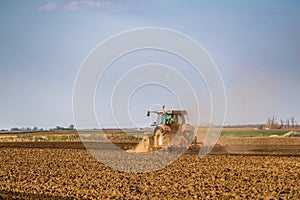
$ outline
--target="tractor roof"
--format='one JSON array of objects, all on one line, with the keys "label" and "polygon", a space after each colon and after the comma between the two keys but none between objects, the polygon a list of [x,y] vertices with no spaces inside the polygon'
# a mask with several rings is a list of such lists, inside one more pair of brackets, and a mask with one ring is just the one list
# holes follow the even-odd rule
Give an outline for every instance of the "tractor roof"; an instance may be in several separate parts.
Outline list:
[{"label": "tractor roof", "polygon": [[166,110],[166,113],[169,114],[187,114],[187,111],[185,110]]}]

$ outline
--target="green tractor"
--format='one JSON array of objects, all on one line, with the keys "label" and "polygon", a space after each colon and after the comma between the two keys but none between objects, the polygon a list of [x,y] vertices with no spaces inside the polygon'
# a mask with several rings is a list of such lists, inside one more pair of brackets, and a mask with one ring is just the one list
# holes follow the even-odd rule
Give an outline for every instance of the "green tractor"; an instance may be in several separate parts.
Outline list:
[{"label": "green tractor", "polygon": [[194,133],[194,128],[189,124],[185,121],[188,119],[186,110],[165,110],[163,105],[163,111],[148,111],[146,116],[150,116],[151,113],[157,114],[157,120],[150,126],[154,126],[153,132],[145,134],[142,141],[142,146],[145,152],[149,152],[157,150],[163,148],[184,148],[188,149],[191,144],[197,144],[197,139]]}]

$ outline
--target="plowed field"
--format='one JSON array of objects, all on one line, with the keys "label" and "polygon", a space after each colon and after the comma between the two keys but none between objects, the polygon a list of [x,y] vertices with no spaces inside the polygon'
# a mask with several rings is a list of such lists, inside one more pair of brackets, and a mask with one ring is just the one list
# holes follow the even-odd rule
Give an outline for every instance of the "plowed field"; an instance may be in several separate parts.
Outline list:
[{"label": "plowed field", "polygon": [[[271,154],[265,154],[261,145],[257,144],[263,153],[256,155],[243,155],[240,150],[238,155],[231,154],[209,155],[201,159],[196,154],[184,154],[176,162],[161,170],[142,174],[131,174],[113,170],[102,164],[90,155],[80,142],[69,142],[33,143],[0,143],[0,198],[7,199],[15,198],[26,199],[103,199],[107,198],[130,199],[202,199],[206,198],[213,199],[277,199],[300,199],[300,157],[296,155],[276,155],[273,150]],[[275,149],[281,145],[268,143]],[[293,149],[297,148],[297,144],[292,144]],[[235,149],[241,150],[241,146]]]}]

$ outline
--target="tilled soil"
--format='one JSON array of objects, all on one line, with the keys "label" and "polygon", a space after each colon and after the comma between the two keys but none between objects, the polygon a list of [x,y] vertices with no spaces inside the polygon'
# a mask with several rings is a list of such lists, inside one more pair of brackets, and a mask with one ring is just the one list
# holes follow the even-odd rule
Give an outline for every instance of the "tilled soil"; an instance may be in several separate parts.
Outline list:
[{"label": "tilled soil", "polygon": [[175,162],[162,170],[140,174],[134,174],[116,171],[102,164],[94,158],[78,143],[64,143],[48,143],[34,144],[32,148],[28,148],[28,144],[22,147],[21,143],[0,146],[0,198],[40,199],[106,199],[110,198],[127,199],[240,199],[300,199],[300,156],[252,155],[209,155],[204,158],[200,159],[197,154],[184,154]]}]

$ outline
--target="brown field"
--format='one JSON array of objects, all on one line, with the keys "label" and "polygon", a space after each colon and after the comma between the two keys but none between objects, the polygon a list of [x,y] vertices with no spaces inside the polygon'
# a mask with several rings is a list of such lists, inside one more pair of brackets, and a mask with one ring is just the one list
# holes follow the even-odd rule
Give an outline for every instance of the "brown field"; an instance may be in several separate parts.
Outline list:
[{"label": "brown field", "polygon": [[[184,154],[175,162],[162,170],[141,174],[132,174],[116,171],[107,167],[92,157],[80,142],[0,142],[0,199],[9,199],[13,198],[24,199],[106,199],[110,198],[127,199],[247,199],[300,199],[300,138],[226,138],[220,139],[227,147],[227,153],[222,155],[212,154],[200,159],[197,154]],[[121,143],[121,147],[129,148],[131,144]]]}]

